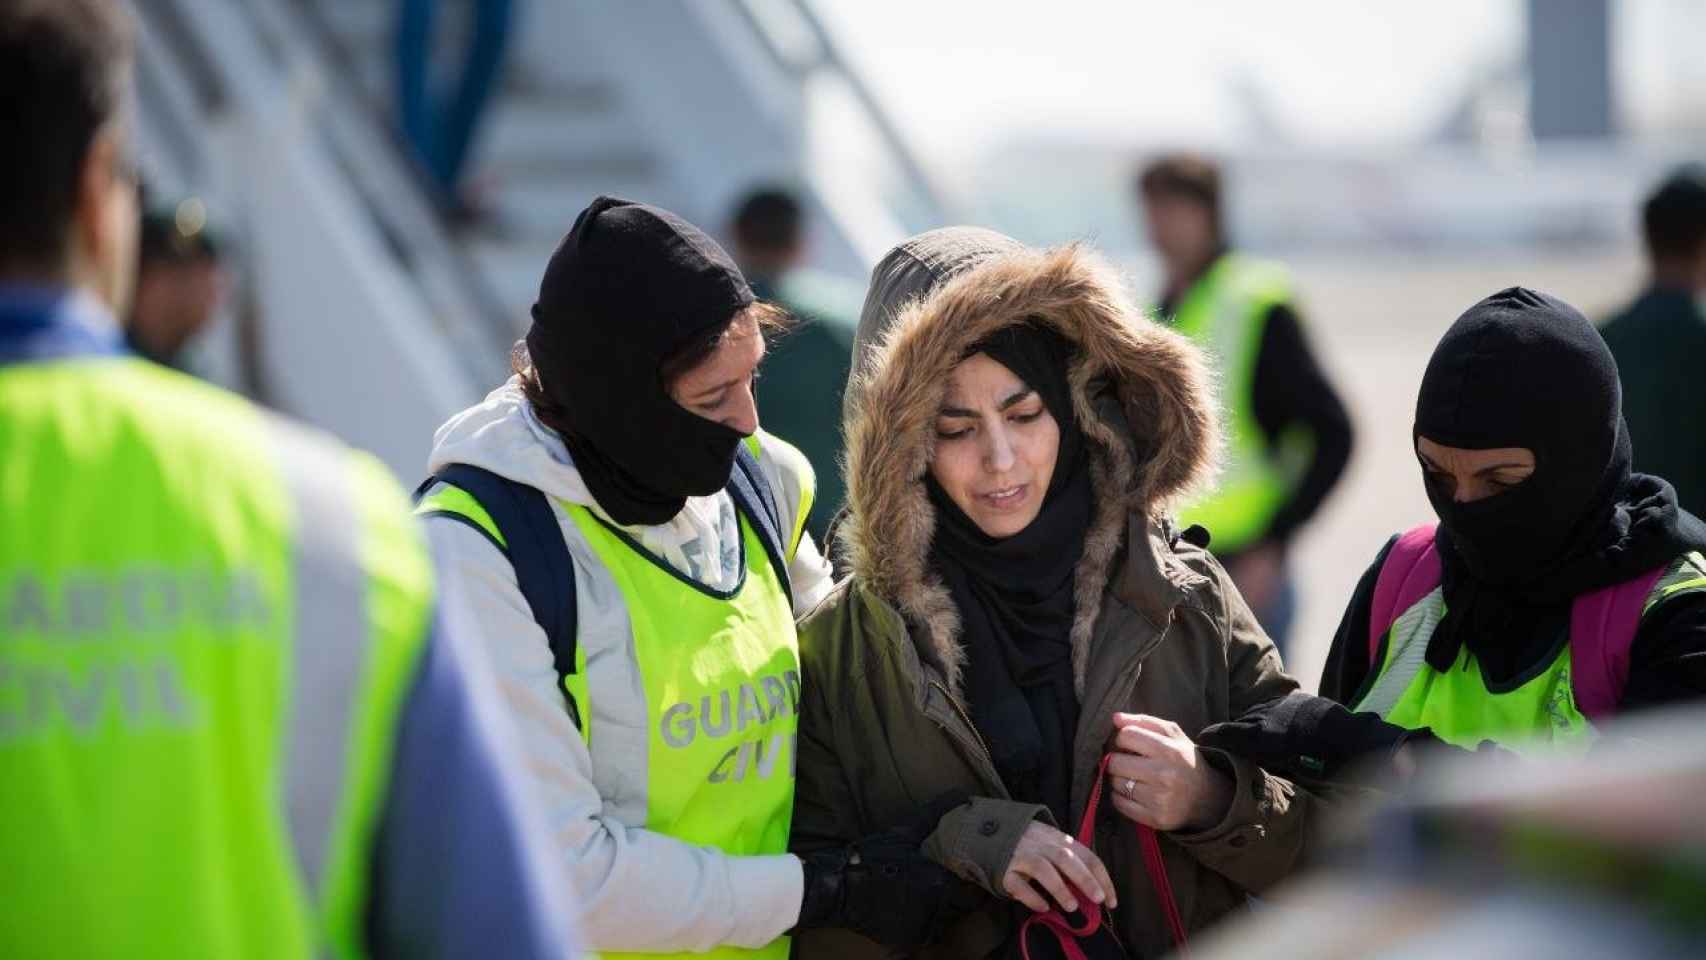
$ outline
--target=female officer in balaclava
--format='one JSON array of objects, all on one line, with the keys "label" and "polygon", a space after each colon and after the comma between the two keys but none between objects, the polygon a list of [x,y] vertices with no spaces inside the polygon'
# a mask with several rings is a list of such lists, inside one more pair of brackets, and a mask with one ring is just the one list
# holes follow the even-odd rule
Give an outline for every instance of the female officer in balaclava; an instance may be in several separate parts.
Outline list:
[{"label": "female officer in balaclava", "polygon": [[1475,304],[1447,331],[1427,367],[1417,404],[1413,445],[1427,493],[1440,521],[1392,538],[1360,581],[1335,639],[1322,682],[1323,694],[1408,728],[1428,727],[1445,740],[1470,748],[1488,740],[1516,749],[1587,743],[1599,721],[1633,709],[1699,697],[1706,687],[1706,524],[1679,508],[1672,486],[1661,478],[1634,472],[1615,362],[1598,333],[1575,308],[1543,293],[1512,287]]},{"label": "female officer in balaclava", "polygon": [[917,853],[918,842],[893,834],[801,861],[786,852],[794,792],[794,745],[801,682],[794,619],[828,592],[829,568],[802,527],[812,499],[812,468],[793,447],[758,430],[752,387],[768,329],[785,316],[754,298],[744,278],[716,242],[666,210],[602,196],[582,213],[547,265],[524,349],[518,346],[511,380],[439,429],[419,508],[489,647],[559,854],[573,878],[587,946],[608,958],[622,953],[786,957],[791,927],[849,927],[898,946],[925,938],[949,877]]}]

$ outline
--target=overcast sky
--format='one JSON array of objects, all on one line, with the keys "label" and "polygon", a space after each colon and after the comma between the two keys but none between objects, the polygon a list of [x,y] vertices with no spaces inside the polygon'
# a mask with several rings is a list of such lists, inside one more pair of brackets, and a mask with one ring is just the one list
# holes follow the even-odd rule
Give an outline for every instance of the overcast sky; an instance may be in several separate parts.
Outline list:
[{"label": "overcast sky", "polygon": [[[1282,127],[1299,140],[1322,145],[1400,145],[1425,135],[1457,102],[1471,73],[1521,56],[1526,5],[1519,0],[1427,0],[1423,2],[1311,0],[815,0],[850,55],[917,143],[945,159],[1032,131],[1130,142],[1184,141],[1227,146],[1252,133],[1250,100],[1263,100]],[[1695,0],[1625,0],[1614,5],[1614,68],[1624,105],[1642,117],[1675,99],[1679,70],[1706,86],[1706,5]]]}]

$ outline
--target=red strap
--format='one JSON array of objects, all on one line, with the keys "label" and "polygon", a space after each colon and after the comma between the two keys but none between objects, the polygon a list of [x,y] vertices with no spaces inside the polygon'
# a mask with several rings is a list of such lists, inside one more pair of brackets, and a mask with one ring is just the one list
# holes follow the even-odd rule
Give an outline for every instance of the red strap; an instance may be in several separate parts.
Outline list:
[{"label": "red strap", "polygon": [[1425,524],[1409,530],[1398,537],[1387,554],[1378,575],[1372,600],[1368,628],[1368,663],[1371,673],[1377,668],[1381,642],[1398,616],[1430,593],[1442,580],[1442,567],[1435,545],[1436,524]]},{"label": "red strap", "polygon": [[[1067,960],[1087,960],[1077,941],[1098,931],[1104,921],[1104,908],[1097,904],[1093,909],[1084,909],[1085,922],[1076,928],[1058,908],[1044,913],[1034,913],[1022,924],[1019,932],[1022,958],[1030,960],[1029,935],[1033,927],[1040,926],[1052,933]],[[1161,903],[1175,945],[1181,955],[1188,954],[1187,935],[1160,849],[1158,837],[1153,829],[1142,824],[1134,824],[1143,854],[1146,871]],[[1077,835],[1077,841],[1093,850],[1094,829],[1111,754],[1102,758]],[[1091,900],[1074,887],[1072,892],[1082,906],[1089,906]]]},{"label": "red strap", "polygon": [[1169,926],[1174,944],[1182,955],[1188,954],[1186,930],[1177,904],[1160,847],[1157,833],[1150,827],[1140,824],[1135,824],[1143,851],[1146,870],[1156,890]]}]

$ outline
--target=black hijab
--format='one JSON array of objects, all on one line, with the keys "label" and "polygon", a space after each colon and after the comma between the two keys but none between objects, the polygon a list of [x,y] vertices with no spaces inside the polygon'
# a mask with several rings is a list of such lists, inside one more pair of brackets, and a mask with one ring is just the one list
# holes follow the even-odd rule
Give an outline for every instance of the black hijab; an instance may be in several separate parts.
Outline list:
[{"label": "black hijab", "polygon": [[1074,348],[1060,333],[1033,323],[1006,327],[967,351],[967,356],[982,352],[1006,367],[1037,394],[1059,427],[1060,441],[1055,465],[1039,515],[1021,532],[999,540],[985,535],[927,473],[925,484],[938,513],[930,558],[959,610],[966,653],[966,694],[973,721],[990,746],[997,771],[1015,798],[1048,805],[1062,825],[1068,824],[1073,740],[1079,709],[1073,679],[1070,634],[1074,618],[1074,575],[1093,514],[1093,498],[1083,436],[1074,413],[1068,375]]},{"label": "black hijab", "polygon": [[1567,632],[1570,603],[1577,595],[1631,579],[1706,544],[1706,524],[1679,508],[1673,488],[1659,477],[1631,473],[1631,446],[1621,410],[1621,389],[1615,362],[1597,330],[1575,308],[1546,294],[1511,287],[1476,304],[1451,326],[1430,360],[1419,393],[1414,434],[1444,445],[1469,449],[1524,447],[1535,453],[1535,474],[1515,488],[1472,503],[1459,503],[1431,480],[1426,481],[1427,494],[1441,522],[1438,535],[1448,612],[1426,653],[1431,667],[1449,670],[1465,642],[1492,682],[1516,681],[1558,648]]},{"label": "black hijab", "polygon": [[525,342],[543,388],[562,411],[564,443],[598,505],[619,525],[660,524],[679,514],[688,496],[711,495],[727,485],[742,433],[688,411],[669,397],[659,371],[665,360],[694,343],[714,340],[754,297],[740,271],[715,241],[676,215],[659,208],[610,197],[598,197],[580,215],[548,262]]}]

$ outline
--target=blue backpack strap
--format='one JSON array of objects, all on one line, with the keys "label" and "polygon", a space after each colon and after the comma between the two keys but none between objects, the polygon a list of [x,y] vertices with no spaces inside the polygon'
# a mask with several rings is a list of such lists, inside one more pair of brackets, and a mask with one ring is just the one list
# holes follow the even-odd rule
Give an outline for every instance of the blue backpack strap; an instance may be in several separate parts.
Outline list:
[{"label": "blue backpack strap", "polygon": [[758,532],[771,565],[787,597],[791,610],[793,603],[783,531],[790,528],[783,524],[777,499],[756,458],[745,442],[738,447],[728,489],[737,506],[748,518]]},{"label": "blue backpack strap", "polygon": [[506,553],[514,569],[518,586],[536,621],[547,635],[559,683],[577,727],[581,726],[578,708],[562,681],[575,673],[577,654],[577,595],[572,559],[550,503],[541,491],[484,469],[466,464],[451,464],[421,484],[414,494],[417,503],[433,484],[443,482],[467,492],[485,510],[505,541],[497,545]]}]

